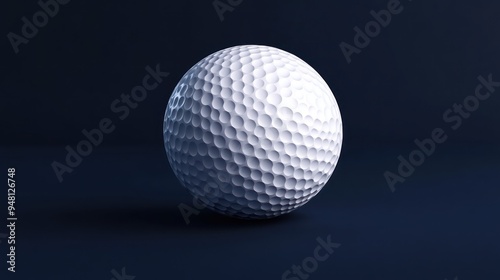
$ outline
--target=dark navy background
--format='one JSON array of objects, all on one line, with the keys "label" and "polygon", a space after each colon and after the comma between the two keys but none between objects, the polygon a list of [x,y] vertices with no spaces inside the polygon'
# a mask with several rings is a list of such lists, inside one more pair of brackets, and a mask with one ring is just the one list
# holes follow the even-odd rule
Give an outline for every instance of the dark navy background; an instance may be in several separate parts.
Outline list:
[{"label": "dark navy background", "polygon": [[[280,279],[284,271],[313,255],[317,236],[342,244],[308,279],[500,279],[499,203],[500,169],[499,88],[455,131],[443,119],[443,113],[474,93],[480,75],[500,81],[500,37],[498,33],[500,5],[493,1],[400,1],[404,9],[348,64],[339,47],[340,42],[353,43],[355,25],[362,28],[372,19],[369,11],[385,9],[389,1],[282,1],[278,2],[245,0],[220,20],[210,1],[83,1],[71,0],[15,55],[7,37],[9,31],[20,35],[23,15],[29,18],[40,9],[36,1],[9,1],[0,11],[0,54],[0,108],[1,124],[0,175],[10,167],[16,167],[18,217],[16,274],[5,273],[6,239],[0,239],[0,279],[113,279],[112,270],[121,271],[122,267],[137,279]],[[169,166],[163,149],[162,128],[164,111],[171,92],[182,75],[195,63],[212,52],[239,44],[260,44],[274,46],[295,54],[315,68],[333,89],[341,110],[344,124],[344,142],[341,158],[332,178],[319,195],[302,208],[288,215],[268,221],[239,221],[203,211],[186,225],[178,209],[179,203],[192,204],[190,195],[180,186]],[[396,192],[391,192],[383,175],[385,171],[397,172],[398,155],[406,156],[416,148],[413,140],[428,138],[436,127],[445,129],[448,138],[404,183],[396,184]],[[102,118],[111,118],[117,128],[60,183],[51,167],[53,161],[64,162],[66,145],[74,146],[85,138],[80,131],[97,128]],[[147,67],[157,65],[170,75],[122,121],[110,109],[110,104],[142,81]],[[0,214],[6,215],[6,190],[0,200]],[[1,225],[0,234],[7,230]]]}]

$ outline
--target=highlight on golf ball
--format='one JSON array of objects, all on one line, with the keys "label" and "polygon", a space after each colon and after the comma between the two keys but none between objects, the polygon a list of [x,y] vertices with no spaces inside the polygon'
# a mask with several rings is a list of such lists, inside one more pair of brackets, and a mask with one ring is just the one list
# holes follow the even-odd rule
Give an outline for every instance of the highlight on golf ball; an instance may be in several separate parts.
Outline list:
[{"label": "highlight on golf ball", "polygon": [[303,60],[285,51],[270,46],[245,45],[228,48],[211,54],[194,65],[181,79],[175,88],[166,108],[163,131],[165,148],[169,163],[180,182],[199,200],[208,208],[219,213],[240,218],[254,219],[275,217],[292,211],[305,204],[320,191],[332,175],[339,158],[342,142],[342,121],[338,105],[332,92],[321,76]]}]

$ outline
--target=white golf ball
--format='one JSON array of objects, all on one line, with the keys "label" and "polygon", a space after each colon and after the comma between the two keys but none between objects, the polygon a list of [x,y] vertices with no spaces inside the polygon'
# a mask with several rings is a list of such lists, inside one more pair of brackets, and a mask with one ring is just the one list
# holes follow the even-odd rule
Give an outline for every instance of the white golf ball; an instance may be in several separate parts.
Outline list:
[{"label": "white golf ball", "polygon": [[294,55],[273,47],[253,45],[246,45],[228,48],[212,54],[198,62],[181,78],[169,100],[164,119],[164,143],[170,165],[181,183],[208,208],[220,213],[241,218],[271,218],[289,212],[305,204],[320,191],[332,175],[339,158],[342,141],[342,121],[338,105],[331,90],[319,74],[309,65]]}]

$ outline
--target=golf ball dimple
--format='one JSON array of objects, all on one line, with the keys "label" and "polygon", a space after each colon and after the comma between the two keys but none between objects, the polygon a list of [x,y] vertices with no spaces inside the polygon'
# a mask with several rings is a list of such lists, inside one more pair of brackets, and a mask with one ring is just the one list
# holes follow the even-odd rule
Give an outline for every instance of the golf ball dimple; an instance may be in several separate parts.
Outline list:
[{"label": "golf ball dimple", "polygon": [[339,159],[342,142],[342,122],[339,109],[333,94],[326,83],[312,67],[292,54],[273,47],[252,45],[245,45],[228,48],[209,55],[191,68],[181,79],[175,88],[167,106],[164,119],[164,143],[169,162],[176,176],[187,189],[208,208],[223,214],[243,218],[269,218],[290,212],[306,203],[320,191],[331,176]]}]

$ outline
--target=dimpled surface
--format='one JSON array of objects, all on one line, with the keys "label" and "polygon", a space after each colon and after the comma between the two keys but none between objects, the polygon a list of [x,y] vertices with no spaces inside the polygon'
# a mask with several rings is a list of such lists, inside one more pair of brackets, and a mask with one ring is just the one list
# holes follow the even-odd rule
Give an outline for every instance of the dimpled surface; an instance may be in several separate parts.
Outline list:
[{"label": "dimpled surface", "polygon": [[264,46],[247,45],[228,48],[209,55],[191,68],[181,79],[169,100],[164,119],[164,143],[169,162],[179,180],[193,195],[209,208],[219,213],[242,218],[271,218],[289,212],[306,203],[320,191],[332,174],[339,158],[342,141],[342,123],[339,109],[333,94],[326,83],[314,69],[297,57],[280,49]]}]

